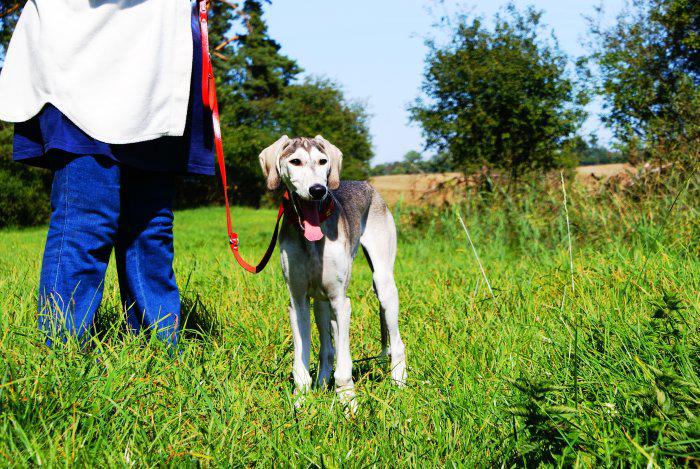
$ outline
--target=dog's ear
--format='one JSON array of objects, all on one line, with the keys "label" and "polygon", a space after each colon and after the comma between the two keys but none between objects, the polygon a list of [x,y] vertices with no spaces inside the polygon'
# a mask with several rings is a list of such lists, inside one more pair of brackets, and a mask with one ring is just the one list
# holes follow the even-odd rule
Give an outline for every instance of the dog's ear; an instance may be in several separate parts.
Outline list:
[{"label": "dog's ear", "polygon": [[338,189],[340,182],[340,174],[342,167],[343,154],[336,146],[332,144],[320,135],[316,135],[315,140],[320,143],[323,148],[324,152],[330,159],[331,167],[328,179],[328,187],[332,190]]},{"label": "dog's ear", "polygon": [[286,143],[290,141],[288,136],[284,135],[274,143],[262,151],[259,156],[259,160],[262,171],[267,181],[267,188],[272,191],[277,190],[280,186],[280,180],[278,166],[280,155]]}]

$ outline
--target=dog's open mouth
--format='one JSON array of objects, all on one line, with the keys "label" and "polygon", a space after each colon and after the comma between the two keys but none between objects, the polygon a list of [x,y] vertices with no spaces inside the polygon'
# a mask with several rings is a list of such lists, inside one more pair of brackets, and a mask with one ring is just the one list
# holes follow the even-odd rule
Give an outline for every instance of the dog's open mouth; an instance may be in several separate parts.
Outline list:
[{"label": "dog's open mouth", "polygon": [[320,225],[321,224],[319,210],[320,202],[316,201],[310,201],[304,200],[297,196],[295,199],[295,203],[303,230],[304,236],[307,240],[314,242],[323,238],[323,234]]}]

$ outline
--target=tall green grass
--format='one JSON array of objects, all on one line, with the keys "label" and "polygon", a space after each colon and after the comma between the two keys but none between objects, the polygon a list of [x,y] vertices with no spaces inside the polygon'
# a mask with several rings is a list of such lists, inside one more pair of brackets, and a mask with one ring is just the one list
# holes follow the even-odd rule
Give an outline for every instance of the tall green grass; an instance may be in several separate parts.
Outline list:
[{"label": "tall green grass", "polygon": [[[368,265],[358,257],[350,292],[353,308],[351,342],[360,408],[354,419],[347,419],[333,392],[315,391],[300,410],[294,410],[291,379],[292,347],[286,312],[287,296],[277,261],[258,277],[236,268],[227,249],[221,208],[184,211],[176,215],[176,269],[187,317],[180,358],[173,359],[157,341],[124,335],[114,269],[109,271],[99,325],[103,333],[90,352],[80,351],[72,344],[48,350],[35,332],[35,299],[44,230],[1,231],[0,240],[0,464],[25,465],[244,465],[353,466],[376,465],[616,465],[697,467],[700,461],[700,317],[700,237],[697,179],[684,186],[682,181],[655,195],[594,192],[575,186],[567,188],[575,289],[571,284],[568,238],[561,188],[541,183],[518,193],[471,194],[463,204],[437,209],[395,207],[399,231],[399,256],[396,271],[402,310],[401,325],[408,352],[409,380],[405,390],[392,388],[385,365],[372,358],[379,353],[379,320]],[[274,218],[274,211],[234,210],[246,255],[253,259],[263,253]],[[493,301],[456,213],[460,212],[497,299]]]}]

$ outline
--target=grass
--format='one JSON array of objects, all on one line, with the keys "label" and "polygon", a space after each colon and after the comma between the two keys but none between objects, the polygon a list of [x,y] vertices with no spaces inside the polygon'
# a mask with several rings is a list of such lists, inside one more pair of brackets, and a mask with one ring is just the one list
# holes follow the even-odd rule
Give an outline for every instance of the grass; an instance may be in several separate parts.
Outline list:
[{"label": "grass", "polygon": [[[294,411],[291,378],[291,341],[286,312],[287,295],[276,258],[264,273],[253,277],[235,266],[226,244],[222,209],[210,208],[179,212],[176,217],[176,269],[187,317],[180,359],[172,359],[157,341],[123,335],[115,272],[110,266],[100,322],[104,333],[91,352],[80,352],[71,344],[53,349],[44,348],[35,330],[35,296],[45,229],[0,231],[0,465],[140,465],[269,466],[472,465],[691,466],[700,465],[700,319],[700,236],[697,184],[684,191],[670,211],[675,193],[632,202],[623,196],[591,194],[570,186],[568,196],[575,288],[572,292],[569,250],[561,187],[548,192],[537,190],[501,204],[490,196],[474,197],[459,208],[497,299],[497,308],[453,208],[437,211],[396,207],[401,240],[396,271],[402,309],[401,326],[408,353],[409,379],[406,389],[392,388],[386,367],[372,358],[379,352],[378,304],[372,293],[370,272],[364,259],[357,259],[350,294],[353,306],[351,341],[360,407],[355,419],[347,419],[333,392],[315,391],[301,409]],[[245,255],[254,260],[263,253],[274,219],[274,211],[237,208],[235,212]]]}]

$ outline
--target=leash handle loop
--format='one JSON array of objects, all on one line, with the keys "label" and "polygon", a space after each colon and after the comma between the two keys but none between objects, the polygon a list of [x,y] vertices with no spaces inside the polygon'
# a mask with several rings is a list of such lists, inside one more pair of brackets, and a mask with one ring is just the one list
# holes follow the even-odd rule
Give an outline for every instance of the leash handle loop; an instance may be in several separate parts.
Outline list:
[{"label": "leash handle loop", "polygon": [[224,150],[223,145],[217,96],[212,62],[209,50],[209,41],[208,20],[206,0],[199,0],[199,14],[202,51],[202,101],[205,108],[211,110],[215,149],[221,182],[224,194],[228,238],[230,248],[237,262],[242,268],[251,273],[256,274],[262,271],[268,263],[276,245],[279,232],[280,221],[284,213],[284,208],[282,204],[280,206],[274,231],[267,249],[260,262],[254,266],[246,262],[239,253],[240,243],[238,234],[234,232],[229,199]]}]

